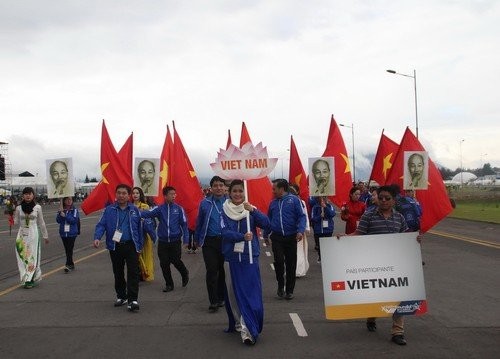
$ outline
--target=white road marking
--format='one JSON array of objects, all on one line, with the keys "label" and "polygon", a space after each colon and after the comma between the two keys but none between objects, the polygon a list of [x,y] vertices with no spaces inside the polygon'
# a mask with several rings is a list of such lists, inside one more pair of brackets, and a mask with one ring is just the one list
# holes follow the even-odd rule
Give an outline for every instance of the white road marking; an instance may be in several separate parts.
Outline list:
[{"label": "white road marking", "polygon": [[294,326],[297,332],[298,336],[303,337],[304,337],[308,336],[307,331],[306,331],[300,318],[297,313],[289,313],[289,315],[291,318]]},{"label": "white road marking", "polygon": [[274,265],[273,263],[270,263],[271,269],[274,271],[275,270]]},{"label": "white road marking", "polygon": [[272,254],[268,251],[265,252],[268,257],[272,256],[270,255]]}]

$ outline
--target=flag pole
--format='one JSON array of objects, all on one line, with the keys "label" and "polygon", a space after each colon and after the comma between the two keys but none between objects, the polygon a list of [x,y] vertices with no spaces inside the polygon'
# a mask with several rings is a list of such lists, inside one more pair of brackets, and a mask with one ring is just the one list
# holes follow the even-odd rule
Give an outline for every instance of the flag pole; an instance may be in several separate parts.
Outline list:
[{"label": "flag pole", "polygon": [[[252,245],[252,240],[250,241],[248,241],[249,251],[249,260],[250,264],[253,264]],[[248,196],[247,183],[247,179],[243,180],[244,184],[244,189],[245,201],[248,202]],[[248,211],[246,218],[247,227],[247,231],[251,232],[250,231],[250,212]]]}]

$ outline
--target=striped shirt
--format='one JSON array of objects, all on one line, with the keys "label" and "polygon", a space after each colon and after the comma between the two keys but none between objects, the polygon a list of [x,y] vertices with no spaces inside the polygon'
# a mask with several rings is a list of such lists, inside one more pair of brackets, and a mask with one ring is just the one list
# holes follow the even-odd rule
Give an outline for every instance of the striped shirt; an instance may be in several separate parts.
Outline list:
[{"label": "striped shirt", "polygon": [[356,230],[362,234],[377,234],[400,233],[408,231],[408,227],[406,221],[401,213],[397,212],[393,209],[391,215],[386,219],[383,215],[378,209],[374,209],[376,210],[366,212],[363,214]]}]

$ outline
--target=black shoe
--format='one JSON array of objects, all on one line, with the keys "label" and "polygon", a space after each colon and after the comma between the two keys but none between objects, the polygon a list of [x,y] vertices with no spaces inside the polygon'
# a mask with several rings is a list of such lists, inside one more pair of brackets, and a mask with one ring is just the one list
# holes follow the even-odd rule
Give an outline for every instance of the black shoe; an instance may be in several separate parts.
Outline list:
[{"label": "black shoe", "polygon": [[221,300],[223,301],[219,301],[217,304],[217,307],[224,307],[225,305],[225,301]]},{"label": "black shoe", "polygon": [[163,290],[163,292],[169,292],[173,291],[174,287],[173,289],[173,286],[167,285]]},{"label": "black shoe", "polygon": [[118,300],[117,298],[114,304],[115,307],[119,307],[124,305],[127,304],[127,300],[118,298]]},{"label": "black shoe", "polygon": [[218,306],[217,304],[211,304],[208,309],[209,313],[213,313],[217,312],[219,307]]},{"label": "black shoe", "polygon": [[284,297],[285,295],[284,291],[282,289],[278,289],[277,292],[278,299],[279,297],[280,299]]},{"label": "black shoe", "polygon": [[403,335],[393,335],[392,338],[392,342],[399,345],[406,345],[407,343]]},{"label": "black shoe", "polygon": [[286,293],[285,298],[287,300],[292,300],[294,297],[293,293]]},{"label": "black shoe", "polygon": [[64,268],[64,272],[67,273],[71,270],[70,269],[68,265],[67,264]]},{"label": "black shoe", "polygon": [[375,332],[377,328],[376,323],[376,322],[371,321],[367,321],[366,324],[368,331],[373,332]]},{"label": "black shoe", "polygon": [[139,305],[137,301],[131,301],[130,303],[129,301],[127,307],[129,311],[134,311],[139,310]]},{"label": "black shoe", "polygon": [[182,287],[186,287],[189,281],[189,272],[185,272],[187,273],[183,276],[182,281]]}]

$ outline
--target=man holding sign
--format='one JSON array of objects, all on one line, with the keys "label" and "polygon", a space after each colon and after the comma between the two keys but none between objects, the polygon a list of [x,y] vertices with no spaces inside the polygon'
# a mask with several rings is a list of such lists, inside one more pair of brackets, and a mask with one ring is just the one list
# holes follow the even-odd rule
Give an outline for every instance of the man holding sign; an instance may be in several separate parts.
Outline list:
[{"label": "man holding sign", "polygon": [[[378,200],[378,208],[372,211],[365,212],[361,218],[358,226],[355,232],[351,233],[350,236],[372,234],[378,234],[401,233],[408,231],[408,227],[404,218],[401,214],[393,209],[395,202],[396,193],[394,187],[390,186],[382,186],[377,190]],[[399,345],[406,345],[406,341],[404,337],[404,316],[394,313],[393,317],[393,322],[391,332],[393,342]],[[376,323],[375,318],[368,318],[366,324],[368,330],[372,332],[376,331]],[[420,236],[417,236],[417,240],[420,241]]]}]

